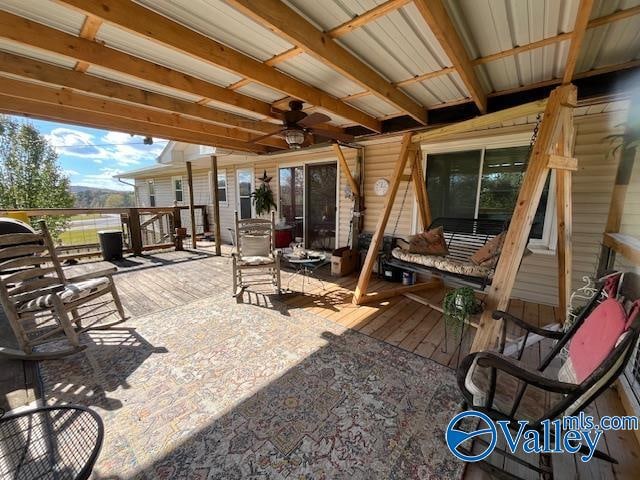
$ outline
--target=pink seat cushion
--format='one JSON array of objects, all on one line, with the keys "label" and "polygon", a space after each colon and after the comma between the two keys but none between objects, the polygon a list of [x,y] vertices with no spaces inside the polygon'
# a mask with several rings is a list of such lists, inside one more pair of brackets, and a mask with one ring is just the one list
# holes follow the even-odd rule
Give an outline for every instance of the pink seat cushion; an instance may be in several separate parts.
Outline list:
[{"label": "pink seat cushion", "polygon": [[602,363],[614,348],[620,336],[626,330],[626,315],[622,305],[614,299],[607,299],[595,308],[575,334],[571,341],[569,348],[569,358],[573,367],[576,380],[581,383]]}]

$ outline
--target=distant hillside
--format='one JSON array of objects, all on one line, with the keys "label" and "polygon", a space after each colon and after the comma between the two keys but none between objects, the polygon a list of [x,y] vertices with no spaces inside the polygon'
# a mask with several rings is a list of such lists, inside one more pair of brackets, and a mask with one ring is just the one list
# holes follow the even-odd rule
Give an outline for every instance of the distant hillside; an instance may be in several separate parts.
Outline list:
[{"label": "distant hillside", "polygon": [[106,208],[131,207],[135,206],[134,193],[129,191],[120,191],[114,190],[72,185],[70,189],[75,198],[74,206],[77,208]]}]

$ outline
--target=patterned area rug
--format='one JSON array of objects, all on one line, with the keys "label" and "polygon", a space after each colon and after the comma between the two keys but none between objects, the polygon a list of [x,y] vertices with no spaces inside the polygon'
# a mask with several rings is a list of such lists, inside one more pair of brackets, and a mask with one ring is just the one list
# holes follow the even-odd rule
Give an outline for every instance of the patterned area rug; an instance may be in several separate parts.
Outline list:
[{"label": "patterned area rug", "polygon": [[40,369],[48,403],[69,402],[89,405],[102,415],[107,435],[94,474],[95,478],[298,479],[460,478],[464,466],[450,455],[444,441],[444,427],[461,406],[453,371],[428,360],[314,316],[235,303],[228,295],[219,294],[187,305],[132,319],[121,327],[82,335],[89,349],[60,361],[42,362]]}]

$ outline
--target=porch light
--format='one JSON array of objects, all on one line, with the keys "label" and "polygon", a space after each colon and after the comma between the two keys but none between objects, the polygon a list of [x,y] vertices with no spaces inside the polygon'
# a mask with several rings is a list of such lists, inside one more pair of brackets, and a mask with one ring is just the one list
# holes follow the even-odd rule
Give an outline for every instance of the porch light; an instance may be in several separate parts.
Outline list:
[{"label": "porch light", "polygon": [[284,133],[285,140],[289,146],[293,149],[300,149],[302,144],[305,140],[305,136],[303,131],[299,129],[287,129]]}]

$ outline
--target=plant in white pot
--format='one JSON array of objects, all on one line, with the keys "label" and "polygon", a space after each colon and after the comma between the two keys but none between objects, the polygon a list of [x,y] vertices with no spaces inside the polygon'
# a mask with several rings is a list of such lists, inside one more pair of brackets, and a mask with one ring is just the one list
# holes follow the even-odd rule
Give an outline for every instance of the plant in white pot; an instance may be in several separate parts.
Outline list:
[{"label": "plant in white pot", "polygon": [[470,316],[482,312],[482,306],[476,297],[474,291],[469,287],[463,287],[452,290],[446,294],[443,301],[443,312],[446,323],[451,326],[456,335],[460,333]]}]

